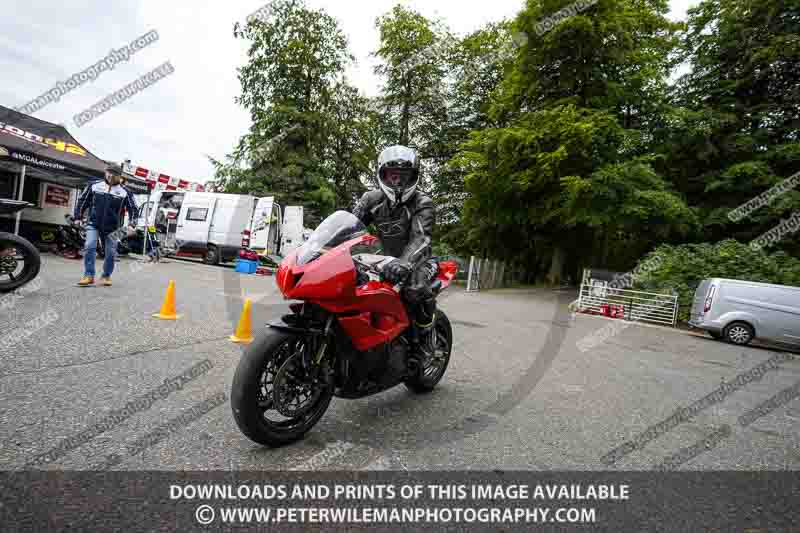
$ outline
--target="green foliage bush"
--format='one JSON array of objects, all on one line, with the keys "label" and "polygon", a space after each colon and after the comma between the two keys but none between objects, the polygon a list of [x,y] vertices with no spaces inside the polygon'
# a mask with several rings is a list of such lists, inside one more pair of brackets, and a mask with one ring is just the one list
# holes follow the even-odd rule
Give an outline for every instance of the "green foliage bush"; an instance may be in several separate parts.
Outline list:
[{"label": "green foliage bush", "polygon": [[679,295],[679,321],[688,322],[694,291],[702,279],[716,277],[795,286],[800,286],[800,260],[783,252],[770,253],[765,250],[756,250],[747,245],[735,240],[727,240],[713,244],[709,243],[660,246],[643,259],[642,263],[657,258],[657,266],[635,280],[635,289],[656,292],[670,292],[674,289]]}]

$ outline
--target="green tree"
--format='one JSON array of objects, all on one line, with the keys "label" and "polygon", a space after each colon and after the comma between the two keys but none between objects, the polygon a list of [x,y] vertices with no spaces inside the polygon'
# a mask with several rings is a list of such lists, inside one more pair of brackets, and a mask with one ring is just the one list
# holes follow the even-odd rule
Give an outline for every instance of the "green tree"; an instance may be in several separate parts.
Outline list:
[{"label": "green tree", "polygon": [[382,61],[375,69],[375,73],[383,78],[382,99],[385,113],[391,118],[390,123],[395,125],[389,133],[389,142],[424,148],[442,122],[446,107],[445,78],[447,67],[446,58],[452,38],[440,20],[429,20],[419,13],[397,4],[390,12],[378,18],[375,25],[379,32],[380,46],[374,55]]},{"label": "green tree", "polygon": [[[636,257],[661,239],[678,238],[691,222],[691,214],[682,199],[671,191],[669,183],[656,173],[647,157],[649,129],[666,97],[666,80],[674,61],[675,36],[680,27],[666,19],[668,7],[665,1],[603,0],[577,15],[559,20],[550,31],[537,36],[537,24],[572,2],[552,0],[530,0],[514,22],[513,31],[527,35],[494,95],[488,113],[490,126],[473,133],[453,162],[467,173],[466,184],[469,194],[464,219],[470,227],[469,241],[475,246],[480,242],[485,253],[511,255],[527,263],[528,268],[558,283],[565,271],[576,274],[583,263],[629,269]],[[643,226],[651,229],[632,249],[630,231]]]},{"label": "green tree", "polygon": [[[337,205],[353,186],[344,180],[357,179],[358,171],[342,172],[342,161],[362,159],[363,146],[352,140],[353,126],[359,121],[351,116],[339,123],[344,107],[357,104],[352,111],[364,109],[355,90],[345,83],[343,71],[352,58],[347,48],[347,40],[335,19],[322,11],[308,8],[301,0],[278,0],[272,3],[272,15],[267,19],[251,19],[246,25],[234,25],[234,36],[250,43],[247,63],[238,69],[242,92],[236,100],[250,112],[253,124],[224,162],[215,161],[217,186],[227,191],[275,194],[283,205],[304,205],[309,225],[314,225]],[[337,152],[334,161],[330,159],[332,141],[338,141],[344,152]],[[345,141],[338,138],[345,133]]]},{"label": "green tree", "polygon": [[505,72],[511,64],[518,45],[512,37],[510,21],[488,25],[456,41],[451,47],[448,54],[448,121],[435,140],[435,149],[428,152],[436,166],[436,171],[431,174],[431,192],[437,203],[437,226],[440,236],[451,248],[464,250],[465,234],[461,217],[468,195],[465,185],[466,172],[458,165],[448,164],[457,153],[459,148],[468,138],[471,131],[486,128],[493,124],[489,116],[492,95],[502,80]]},{"label": "green tree", "polygon": [[366,190],[366,185],[374,180],[378,152],[383,141],[382,134],[382,117],[374,101],[360,94],[357,89],[345,83],[339,83],[333,90],[331,100],[326,107],[328,140],[324,147],[326,175],[331,176],[332,187],[336,195],[335,208],[349,210]]},{"label": "green tree", "polygon": [[[730,211],[800,170],[800,3],[795,0],[705,0],[690,10],[684,38],[684,56],[692,68],[675,87],[675,108],[665,115],[659,136],[662,170],[699,210],[704,223],[698,239],[714,241],[731,237],[744,241],[750,240],[777,224],[781,217],[800,207],[800,192],[787,194],[738,223],[728,217]],[[788,249],[800,252],[800,242],[795,238],[793,246],[787,239]]]}]

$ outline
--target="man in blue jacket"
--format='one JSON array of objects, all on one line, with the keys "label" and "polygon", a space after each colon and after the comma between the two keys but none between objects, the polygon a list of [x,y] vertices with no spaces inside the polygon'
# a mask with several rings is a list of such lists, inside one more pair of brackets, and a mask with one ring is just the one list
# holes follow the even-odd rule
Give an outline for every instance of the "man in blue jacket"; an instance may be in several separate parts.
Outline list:
[{"label": "man in blue jacket", "polygon": [[88,210],[89,215],[87,223],[86,240],[84,254],[84,275],[78,283],[79,286],[92,286],[95,281],[95,261],[98,238],[102,238],[105,252],[101,282],[103,286],[111,286],[111,276],[113,272],[117,247],[120,237],[120,229],[123,219],[123,210],[128,210],[129,222],[133,228],[138,216],[138,211],[132,194],[122,184],[122,168],[118,165],[110,165],[106,170],[105,179],[89,184],[79,197],[74,213],[75,220],[80,220]]}]

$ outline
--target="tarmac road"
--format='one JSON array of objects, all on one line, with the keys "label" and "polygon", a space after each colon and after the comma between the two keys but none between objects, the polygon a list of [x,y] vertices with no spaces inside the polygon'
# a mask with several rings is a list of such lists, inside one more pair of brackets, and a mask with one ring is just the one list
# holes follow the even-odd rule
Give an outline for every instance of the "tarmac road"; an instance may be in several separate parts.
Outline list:
[{"label": "tarmac road", "polygon": [[[246,439],[234,424],[229,403],[203,408],[202,402],[228,391],[241,350],[227,340],[244,296],[253,299],[256,328],[287,309],[270,277],[240,276],[231,270],[178,260],[147,267],[127,258],[118,263],[114,287],[77,288],[81,263],[46,255],[39,289],[19,299],[6,296],[0,309],[0,464],[5,469],[24,468],[33,458],[86,431],[111,412],[207,359],[213,368],[101,432],[73,441],[53,460],[48,459],[40,468],[90,470],[109,467],[125,470],[429,469],[560,470],[651,469],[683,448],[692,446],[726,423],[733,434],[680,467],[686,469],[800,469],[800,400],[794,399],[744,428],[737,425],[738,416],[800,380],[800,361],[794,358],[609,466],[600,461],[605,453],[708,394],[725,381],[776,355],[776,351],[757,347],[739,348],[680,331],[631,325],[584,353],[575,344],[608,325],[606,320],[580,316],[571,320],[566,309],[571,295],[543,289],[505,290],[468,294],[454,287],[439,302],[454,324],[455,346],[449,370],[437,391],[420,397],[400,387],[363,400],[334,400],[325,416],[304,441],[279,449],[262,448]],[[169,279],[176,279],[179,321],[171,322],[154,320]],[[142,438],[154,436],[141,452]],[[154,430],[184,414],[184,419]]]}]

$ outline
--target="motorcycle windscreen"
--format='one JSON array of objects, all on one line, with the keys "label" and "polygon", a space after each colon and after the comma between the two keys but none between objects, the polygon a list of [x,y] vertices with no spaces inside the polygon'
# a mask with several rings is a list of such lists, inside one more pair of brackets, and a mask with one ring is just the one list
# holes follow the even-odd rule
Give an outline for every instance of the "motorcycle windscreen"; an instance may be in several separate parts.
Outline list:
[{"label": "motorcycle windscreen", "polygon": [[325,219],[310,236],[308,240],[297,250],[297,265],[301,266],[311,262],[321,256],[324,252],[367,232],[366,227],[354,214],[344,211],[337,211]]}]

